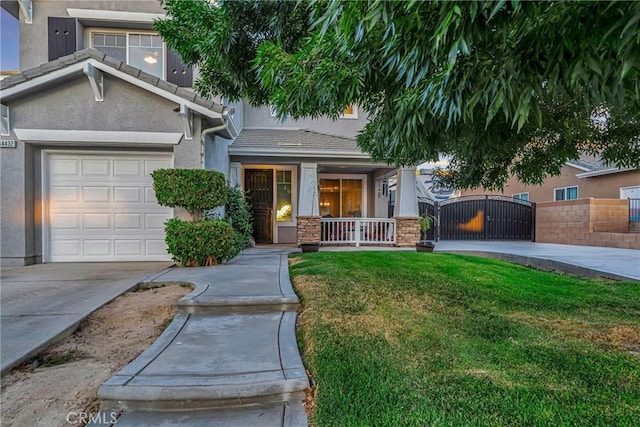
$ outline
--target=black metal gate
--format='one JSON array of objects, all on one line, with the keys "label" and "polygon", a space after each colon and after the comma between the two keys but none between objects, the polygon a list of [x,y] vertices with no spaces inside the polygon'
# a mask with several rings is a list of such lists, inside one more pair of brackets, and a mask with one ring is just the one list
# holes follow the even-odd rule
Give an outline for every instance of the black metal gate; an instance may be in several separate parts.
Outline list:
[{"label": "black metal gate", "polygon": [[470,196],[450,199],[440,202],[419,198],[419,215],[432,215],[438,219],[435,224],[422,238],[428,240],[522,240],[533,241],[535,237],[535,204],[530,202],[499,195],[487,195],[483,196]]},{"label": "black metal gate", "polygon": [[273,221],[273,170],[269,169],[245,169],[245,189],[247,196],[247,200],[249,204],[253,219],[253,237],[257,243],[273,243],[273,237],[272,227]]}]

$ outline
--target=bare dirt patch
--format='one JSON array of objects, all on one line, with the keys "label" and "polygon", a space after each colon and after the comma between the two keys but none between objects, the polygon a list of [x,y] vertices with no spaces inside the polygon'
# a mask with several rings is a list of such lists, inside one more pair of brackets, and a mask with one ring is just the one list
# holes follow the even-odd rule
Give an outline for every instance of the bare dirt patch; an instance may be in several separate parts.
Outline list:
[{"label": "bare dirt patch", "polygon": [[97,410],[99,404],[96,394],[99,386],[134,359],[155,341],[175,316],[178,299],[191,291],[190,287],[177,284],[149,289],[143,289],[125,294],[95,312],[85,320],[74,334],[51,347],[39,356],[35,362],[17,368],[2,378],[1,402],[3,426],[60,426],[81,425],[78,414]]}]

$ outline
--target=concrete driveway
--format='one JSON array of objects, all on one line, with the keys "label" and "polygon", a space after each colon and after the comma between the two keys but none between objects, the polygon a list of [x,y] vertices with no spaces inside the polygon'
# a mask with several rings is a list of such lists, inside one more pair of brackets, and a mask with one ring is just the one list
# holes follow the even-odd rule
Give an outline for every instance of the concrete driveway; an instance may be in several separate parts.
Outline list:
[{"label": "concrete driveway", "polygon": [[149,281],[173,264],[168,262],[128,262],[124,263],[64,263],[42,264],[23,267],[5,268],[0,271],[0,327],[1,331],[0,340],[1,374],[5,374],[12,368],[34,356],[51,342],[61,339],[75,330],[80,322],[92,312],[143,281]]}]

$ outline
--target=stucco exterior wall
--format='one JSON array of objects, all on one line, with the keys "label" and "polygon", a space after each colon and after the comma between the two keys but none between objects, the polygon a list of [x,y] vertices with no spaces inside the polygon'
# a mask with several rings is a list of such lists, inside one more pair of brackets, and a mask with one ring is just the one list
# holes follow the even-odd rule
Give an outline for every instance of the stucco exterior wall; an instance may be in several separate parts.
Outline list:
[{"label": "stucco exterior wall", "polygon": [[[4,148],[0,149],[0,166],[2,174],[0,181],[0,191],[2,195],[2,203],[0,203],[0,255],[4,261],[1,265],[23,265],[26,252],[26,236],[25,231],[28,219],[26,215],[26,179],[25,172],[27,159],[26,150],[24,144],[18,144],[17,148],[11,149]],[[16,137],[12,135],[13,140]]]},{"label": "stucco exterior wall", "polygon": [[48,62],[48,41],[47,37],[48,17],[69,17],[67,8],[82,9],[109,10],[134,12],[155,13],[165,13],[159,1],[153,0],[105,0],[33,0],[33,24],[25,24],[24,19],[20,19],[20,67],[22,71]]},{"label": "stucco exterior wall", "polygon": [[[127,146],[127,140],[115,146],[107,144],[69,144],[64,141],[45,144],[35,144],[19,140],[12,130],[17,129],[85,130],[105,131],[168,132],[180,133],[184,131],[180,116],[172,110],[178,105],[138,87],[105,74],[104,79],[105,89],[103,102],[96,102],[87,78],[83,74],[73,80],[9,103],[12,132],[11,138],[17,141],[17,149],[0,149],[1,185],[2,197],[0,231],[1,235],[0,252],[2,265],[21,265],[41,262],[42,252],[42,150],[47,149],[136,151],[173,152],[174,167],[187,168],[201,168],[203,164],[203,152],[200,137],[201,121],[197,115],[194,119],[194,135],[192,140],[182,139],[177,146],[153,145],[143,147]],[[177,216],[182,216],[183,212],[176,210]]]},{"label": "stucco exterior wall", "polygon": [[[620,188],[629,186],[640,185],[640,171],[629,171],[587,178],[579,178],[575,175],[585,171],[566,165],[562,168],[560,176],[545,178],[544,185],[532,186],[523,184],[513,177],[508,180],[502,193],[507,196],[525,192],[529,192],[529,200],[533,202],[541,202],[554,201],[555,189],[573,186],[578,186],[578,198],[620,198]],[[487,191],[481,189],[463,190],[460,196],[484,194],[496,194],[496,191]]]},{"label": "stucco exterior wall", "polygon": [[357,119],[336,119],[338,120],[323,119],[287,120],[281,123],[277,118],[270,117],[270,111],[268,107],[256,108],[244,102],[244,128],[297,128],[309,130],[327,134],[336,135],[345,137],[354,138],[357,134],[365,125],[367,121],[366,115],[360,110]]},{"label": "stucco exterior wall", "polygon": [[536,242],[551,243],[640,249],[640,233],[629,233],[628,201],[618,199],[598,199],[588,198],[584,199],[554,202],[541,202],[536,205]]}]

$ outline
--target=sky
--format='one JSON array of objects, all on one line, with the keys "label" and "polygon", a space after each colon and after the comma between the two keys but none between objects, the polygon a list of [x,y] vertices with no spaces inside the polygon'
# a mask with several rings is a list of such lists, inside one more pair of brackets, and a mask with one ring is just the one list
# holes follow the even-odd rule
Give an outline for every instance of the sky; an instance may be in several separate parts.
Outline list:
[{"label": "sky", "polygon": [[0,71],[17,71],[20,69],[19,64],[19,21],[15,18],[4,9],[0,7]]}]

